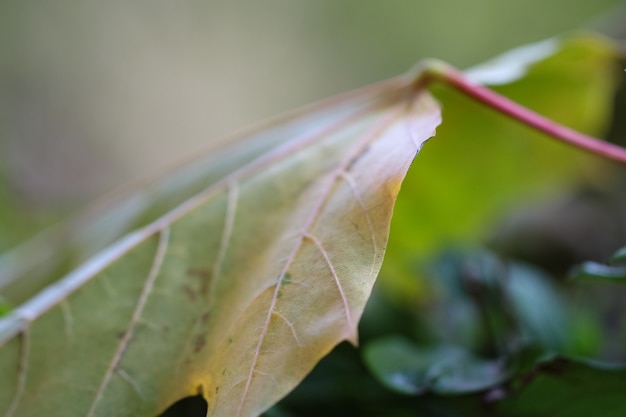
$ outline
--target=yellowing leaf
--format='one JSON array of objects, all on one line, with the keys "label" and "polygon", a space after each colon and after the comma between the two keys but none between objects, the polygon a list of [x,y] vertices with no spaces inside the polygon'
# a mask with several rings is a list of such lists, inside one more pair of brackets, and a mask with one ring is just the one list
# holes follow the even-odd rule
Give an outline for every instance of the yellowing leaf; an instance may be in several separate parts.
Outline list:
[{"label": "yellowing leaf", "polygon": [[[401,78],[330,101],[271,125],[157,183],[145,186],[121,201],[121,205],[71,241],[65,256],[81,258],[80,241],[97,248],[117,237],[134,224],[144,225],[102,250],[73,271],[40,291],[41,287],[56,279],[48,273],[37,273],[37,265],[14,269],[0,284],[11,304],[22,303],[0,320],[0,412],[7,416],[154,416],[178,399],[200,393],[207,399],[211,416],[257,416],[293,388],[325,353],[342,340],[357,342],[356,327],[381,265],[387,241],[394,202],[411,161],[441,120],[438,106],[427,92],[417,90]],[[25,257],[18,251],[14,259]]]}]

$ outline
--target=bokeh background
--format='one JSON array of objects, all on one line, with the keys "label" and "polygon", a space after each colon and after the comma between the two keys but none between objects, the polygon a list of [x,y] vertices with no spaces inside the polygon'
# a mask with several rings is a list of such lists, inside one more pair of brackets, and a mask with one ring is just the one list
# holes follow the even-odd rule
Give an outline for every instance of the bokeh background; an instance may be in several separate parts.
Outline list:
[{"label": "bokeh background", "polygon": [[438,57],[463,69],[513,47],[581,28],[592,28],[616,36],[625,36],[626,3],[615,0],[448,0],[442,1],[404,0],[228,1],[202,0],[154,1],[33,1],[3,0],[0,4],[0,193],[2,224],[15,230],[0,237],[0,249],[8,248],[40,227],[62,217],[100,195],[128,181],[156,172],[241,128],[281,112],[339,92],[402,73],[424,57]]}]

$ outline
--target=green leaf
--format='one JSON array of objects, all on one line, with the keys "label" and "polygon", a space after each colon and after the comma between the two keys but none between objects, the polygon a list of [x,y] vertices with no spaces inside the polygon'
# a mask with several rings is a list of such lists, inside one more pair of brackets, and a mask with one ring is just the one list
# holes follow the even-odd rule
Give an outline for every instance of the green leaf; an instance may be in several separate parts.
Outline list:
[{"label": "green leaf", "polygon": [[496,404],[495,409],[496,415],[515,416],[556,417],[585,417],[589,416],[608,417],[619,417],[626,414],[626,404],[623,395],[626,384],[626,368],[618,366],[611,366],[577,361],[560,358],[556,358],[548,361],[540,362],[531,372],[518,376],[514,385],[515,389],[510,397]]},{"label": "green leaf", "polygon": [[436,290],[427,307],[422,308],[422,315],[439,339],[495,355],[508,355],[512,346],[520,347],[520,343],[536,345],[549,350],[570,354],[579,353],[583,347],[577,338],[584,329],[581,312],[572,310],[563,294],[552,284],[553,278],[538,269],[525,264],[502,261],[488,251],[468,250],[463,251],[448,249],[433,262],[429,277]]},{"label": "green leaf", "polygon": [[419,347],[400,337],[393,336],[372,341],[364,349],[364,359],[369,368],[374,375],[382,384],[395,391],[406,394],[422,394],[429,391],[440,394],[461,394],[483,390],[498,384],[508,377],[508,371],[504,363],[497,360],[491,361],[478,359],[466,350],[456,346],[442,345],[431,347]]},{"label": "green leaf", "polygon": [[[569,277],[574,280],[609,281],[622,284],[626,283],[626,266],[605,265],[595,262],[589,261],[583,263],[572,270]],[[614,253],[610,260],[610,264],[618,264],[626,262],[626,247],[623,247]]]},{"label": "green leaf", "polygon": [[[598,170],[598,159],[539,134],[467,98],[445,86],[435,86],[433,91],[444,105],[444,122],[438,130],[438,140],[429,144],[428,157],[409,171],[395,209],[387,256],[381,274],[381,285],[396,299],[411,304],[429,296],[428,282],[418,278],[423,272],[417,266],[443,247],[452,244],[477,244],[506,210],[554,193],[585,179],[602,177],[604,170]],[[615,87],[622,70],[617,66],[618,48],[609,40],[592,35],[575,35],[545,42],[491,63],[489,72],[483,71],[479,79],[475,70],[468,71],[470,75],[488,84],[497,84],[494,89],[506,96],[554,120],[578,130],[599,135],[609,118]]]},{"label": "green leaf", "polygon": [[610,266],[594,262],[588,261],[575,268],[571,273],[570,278],[576,280],[587,280],[596,281],[598,280],[609,281],[617,283],[626,284],[626,267],[616,266]]},{"label": "green leaf", "polygon": [[519,323],[521,328],[528,338],[546,348],[561,352],[572,348],[573,328],[568,313],[568,309],[564,301],[556,290],[550,283],[550,279],[540,271],[527,265],[512,264],[508,272],[505,288],[509,303]]},{"label": "green leaf", "polygon": [[[52,278],[35,277],[36,284],[20,288],[22,278],[5,280],[9,302],[29,298],[0,320],[0,413],[13,417],[44,414],[51,416],[154,416],[182,397],[200,394],[208,400],[210,416],[257,416],[289,391],[341,340],[357,341],[357,325],[383,259],[394,202],[406,171],[423,142],[432,136],[440,120],[439,108],[427,92],[416,91],[403,77],[347,95],[299,113],[250,134],[223,151],[211,155],[158,182],[141,187],[85,231],[74,235],[59,253],[80,259],[136,224],[146,224],[113,243],[68,274],[31,297],[32,292]],[[88,247],[77,253],[81,242]]]},{"label": "green leaf", "polygon": [[626,247],[623,247],[616,251],[611,258],[611,263],[622,263],[626,262]]}]

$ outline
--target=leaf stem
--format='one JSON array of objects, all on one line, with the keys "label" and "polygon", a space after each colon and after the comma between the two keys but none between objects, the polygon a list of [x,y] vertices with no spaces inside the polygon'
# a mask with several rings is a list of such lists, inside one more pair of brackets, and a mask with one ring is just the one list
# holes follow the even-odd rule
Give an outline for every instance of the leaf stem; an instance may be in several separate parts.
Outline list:
[{"label": "leaf stem", "polygon": [[460,71],[444,62],[437,60],[425,60],[418,67],[418,76],[415,85],[419,87],[435,82],[442,82],[454,88],[464,94],[488,106],[497,111],[533,128],[568,144],[598,155],[626,164],[626,149],[622,147],[584,134],[557,123],[495,92],[472,81]]}]

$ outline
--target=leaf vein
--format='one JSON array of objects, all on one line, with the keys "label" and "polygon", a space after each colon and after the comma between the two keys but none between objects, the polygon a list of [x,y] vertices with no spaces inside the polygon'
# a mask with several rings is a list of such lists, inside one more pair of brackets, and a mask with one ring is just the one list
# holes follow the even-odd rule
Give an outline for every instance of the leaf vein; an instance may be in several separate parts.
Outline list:
[{"label": "leaf vein", "polygon": [[324,259],[331,273],[333,279],[335,283],[343,305],[347,323],[348,327],[352,329],[353,322],[347,297],[339,279],[338,275],[333,265],[327,252],[318,238],[308,232],[305,236],[308,240],[312,241]]},{"label": "leaf vein", "polygon": [[303,345],[299,339],[298,335],[293,324],[283,315],[277,311],[274,311],[273,314],[280,318],[289,328],[298,346],[303,346]]},{"label": "leaf vein", "polygon": [[341,172],[341,176],[344,180],[349,186],[366,220],[369,230],[372,244],[373,252],[372,261],[370,271],[370,276],[373,276],[378,255],[378,245],[376,239],[375,231],[372,219],[371,218],[369,210],[367,209],[355,182],[351,175],[347,171]]},{"label": "leaf vein", "polygon": [[[113,262],[144,241],[169,226],[174,222],[224,191],[234,181],[239,181],[274,163],[295,153],[321,138],[357,120],[380,105],[385,87],[398,86],[403,85],[403,79],[399,78],[383,82],[369,90],[372,103],[336,121],[316,132],[305,136],[296,141],[289,141],[267,152],[196,194],[151,223],[128,234],[90,259],[90,260],[47,288],[31,300],[14,310],[7,318],[4,323],[0,322],[0,346],[24,329],[26,324],[22,323],[16,326],[14,322],[23,320],[32,321],[56,305],[64,298],[95,276]],[[353,98],[359,91],[346,94],[345,99]],[[335,105],[346,104],[339,100],[334,100]]]},{"label": "leaf vein", "polygon": [[70,305],[66,298],[59,305],[61,309],[62,314],[64,323],[64,329],[66,337],[71,344],[74,340],[74,320],[73,315],[71,311]]},{"label": "leaf vein", "polygon": [[251,385],[254,373],[260,373],[256,369],[260,354],[278,298],[278,294],[283,280],[289,268],[295,260],[309,231],[313,226],[327,200],[331,193],[333,187],[354,158],[361,154],[366,150],[369,143],[377,139],[406,109],[402,108],[398,111],[393,111],[389,116],[385,117],[363,136],[364,139],[360,141],[352,148],[354,151],[348,154],[334,170],[329,174],[329,180],[325,185],[321,194],[304,223],[302,230],[298,236],[293,249],[290,253],[281,272],[278,277],[270,306],[255,349],[247,379],[240,400],[238,404],[236,416],[241,417],[243,411],[243,407]]},{"label": "leaf vein", "polygon": [[209,302],[209,307],[213,305],[215,296],[215,289],[221,275],[224,259],[232,236],[239,197],[239,188],[237,182],[233,180],[228,186],[228,193],[226,211],[223,230],[218,251],[212,270],[211,282],[209,292],[210,301]]},{"label": "leaf vein", "polygon": [[117,370],[122,358],[132,339],[134,327],[141,317],[143,310],[154,285],[155,280],[158,275],[167,251],[169,240],[169,227],[161,232],[156,252],[149,272],[128,326],[108,367],[86,415],[90,417],[94,415],[97,406],[102,398],[114,372]]},{"label": "leaf vein", "polygon": [[12,400],[9,407],[5,413],[5,417],[12,417],[20,404],[25,388],[27,371],[28,369],[28,359],[30,347],[29,344],[29,336],[27,330],[23,330],[20,334],[20,348],[17,379],[16,384],[16,389]]},{"label": "leaf vein", "polygon": [[124,380],[128,383],[140,398],[145,401],[146,399],[141,390],[139,383],[124,370],[120,368],[117,368],[116,373]]}]

